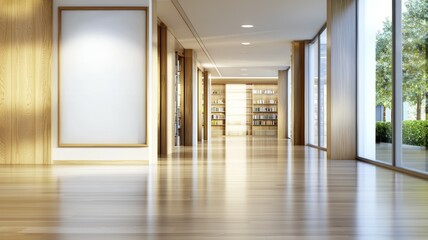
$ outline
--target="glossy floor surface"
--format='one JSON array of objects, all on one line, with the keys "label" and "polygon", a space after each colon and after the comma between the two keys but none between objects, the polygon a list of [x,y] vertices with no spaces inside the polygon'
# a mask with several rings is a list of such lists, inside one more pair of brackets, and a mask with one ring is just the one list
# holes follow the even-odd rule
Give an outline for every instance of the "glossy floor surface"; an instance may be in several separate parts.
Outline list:
[{"label": "glossy floor surface", "polygon": [[[418,146],[402,145],[402,167],[412,170],[423,172],[428,172],[428,148]],[[393,153],[392,144],[388,143],[377,143],[376,146],[376,160],[392,165]],[[367,157],[369,160],[373,158]]]},{"label": "glossy floor surface", "polygon": [[234,137],[216,139],[210,144],[202,145],[197,148],[182,148],[156,166],[139,165],[24,167],[0,166],[0,239],[17,240],[21,239],[98,240],[164,239],[173,240],[232,240],[343,239],[428,239],[428,181],[405,175],[364,163],[350,160],[334,161],[326,160],[325,152],[306,147],[293,147],[285,140]]}]

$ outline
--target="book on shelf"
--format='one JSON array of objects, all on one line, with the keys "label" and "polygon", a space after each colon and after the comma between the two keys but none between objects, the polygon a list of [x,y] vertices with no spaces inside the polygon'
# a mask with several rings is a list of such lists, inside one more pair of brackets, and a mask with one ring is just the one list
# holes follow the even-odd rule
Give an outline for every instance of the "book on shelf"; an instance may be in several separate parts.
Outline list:
[{"label": "book on shelf", "polygon": [[257,100],[256,100],[252,103],[255,105],[273,105],[277,104],[277,101],[272,99],[266,100],[259,99]]},{"label": "book on shelf", "polygon": [[254,107],[253,112],[276,112],[277,110],[277,108],[275,107]]},{"label": "book on shelf", "polygon": [[267,115],[263,114],[261,115],[253,115],[253,119],[258,120],[275,120],[277,119],[277,115],[275,114]]},{"label": "book on shelf", "polygon": [[217,90],[213,90],[212,93],[212,95],[224,95],[224,91]]},{"label": "book on shelf", "polygon": [[212,119],[219,120],[225,120],[225,116],[223,115],[212,115]]},{"label": "book on shelf", "polygon": [[213,84],[211,91],[212,95],[211,102],[211,124],[213,127],[213,135],[240,135],[245,134],[249,135],[272,136],[277,135],[278,115],[278,92],[277,85],[273,84],[245,84],[248,86],[231,86],[235,84]]},{"label": "book on shelf", "polygon": [[275,90],[267,89],[262,90],[260,89],[254,89],[253,92],[254,95],[272,95],[276,94],[276,91]]},{"label": "book on shelf", "polygon": [[225,104],[224,100],[220,99],[216,99],[218,100],[215,100],[211,103],[213,104],[217,104],[217,105],[221,104]]},{"label": "book on shelf", "polygon": [[267,120],[254,120],[253,122],[253,126],[275,126],[277,125],[277,121]]},{"label": "book on shelf", "polygon": [[223,121],[216,120],[212,120],[211,123],[212,126],[224,126],[225,125]]},{"label": "book on shelf", "polygon": [[212,107],[211,110],[213,112],[225,112],[225,108],[223,107]]}]

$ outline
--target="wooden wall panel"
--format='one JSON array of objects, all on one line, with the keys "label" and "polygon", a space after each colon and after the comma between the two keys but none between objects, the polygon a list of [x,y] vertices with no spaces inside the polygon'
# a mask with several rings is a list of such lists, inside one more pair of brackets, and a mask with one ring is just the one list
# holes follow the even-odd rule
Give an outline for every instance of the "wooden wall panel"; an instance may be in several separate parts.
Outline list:
[{"label": "wooden wall panel", "polygon": [[41,21],[36,24],[36,32],[37,36],[36,39],[41,39],[43,40],[38,42],[38,47],[36,47],[36,56],[41,56],[41,59],[36,61],[39,66],[36,69],[36,77],[42,81],[36,82],[36,90],[35,99],[38,99],[35,106],[36,110],[36,113],[40,111],[41,114],[36,114],[35,125],[36,127],[36,164],[51,164],[51,102],[52,58],[52,1],[49,0],[40,2],[44,5],[41,6],[42,11],[37,11],[39,16],[35,17]]},{"label": "wooden wall panel", "polygon": [[288,110],[288,70],[282,70],[278,71],[278,138],[283,139],[287,137],[288,127],[288,120],[287,116]]},{"label": "wooden wall panel", "polygon": [[158,35],[159,39],[158,43],[159,45],[159,57],[160,79],[159,83],[160,89],[160,95],[159,102],[160,106],[159,135],[159,143],[158,150],[159,154],[164,156],[173,152],[173,148],[175,144],[175,140],[174,136],[175,132],[175,78],[176,71],[175,66],[175,38],[168,30],[167,26],[161,23],[159,27]]},{"label": "wooden wall panel", "polygon": [[211,137],[211,75],[208,71],[204,71],[204,114],[204,140],[209,140]]},{"label": "wooden wall panel", "polygon": [[167,28],[164,24],[160,24],[158,32],[159,56],[158,62],[159,60],[159,70],[160,74],[159,85],[160,92],[159,97],[159,104],[160,108],[159,113],[160,114],[159,119],[159,133],[158,140],[159,144],[158,149],[158,153],[161,155],[166,155],[168,151],[167,149],[168,145],[168,138],[167,134],[168,128],[167,120],[168,108],[167,101],[168,103],[167,88],[168,86],[167,75]]},{"label": "wooden wall panel", "polygon": [[307,41],[294,41],[292,44],[292,122],[293,134],[292,139],[293,145],[306,145],[305,138],[305,73],[306,49]]},{"label": "wooden wall panel", "polygon": [[204,130],[203,122],[204,106],[204,99],[203,72],[202,70],[198,69],[198,80],[197,78],[198,84],[198,142],[202,141],[203,140]]},{"label": "wooden wall panel", "polygon": [[147,129],[148,136],[147,140],[149,144],[153,143],[149,149],[151,158],[150,162],[154,162],[158,161],[158,153],[159,155],[158,147],[159,139],[158,141],[159,131],[159,105],[159,101],[157,97],[160,92],[159,87],[159,80],[160,76],[159,67],[158,44],[158,26],[157,5],[157,1],[152,1],[151,12],[151,27],[148,34],[151,47],[152,56],[148,63],[152,64],[147,67],[151,68],[151,78],[148,82],[148,86],[151,91],[147,96],[152,99],[147,105],[148,117],[148,121],[147,126],[152,126]]},{"label": "wooden wall panel", "polygon": [[52,0],[34,0],[30,1],[22,0],[0,0],[2,11],[0,18],[0,103],[1,118],[0,145],[0,164],[51,164],[51,77],[52,35]]},{"label": "wooden wall panel", "polygon": [[12,14],[13,8],[7,5],[5,0],[1,0],[0,3],[3,12],[0,16],[0,164],[9,164],[11,161],[12,121],[12,66],[11,62],[12,46],[11,37],[13,28],[12,24],[13,20]]},{"label": "wooden wall panel", "polygon": [[184,106],[183,104],[184,112],[184,146],[193,146],[194,142],[193,141],[193,135],[197,134],[194,130],[193,125],[198,123],[194,121],[193,115],[198,113],[194,113],[193,102],[193,97],[194,87],[197,87],[197,85],[194,86],[193,82],[196,82],[195,78],[197,78],[196,63],[195,54],[192,49],[185,49],[184,54],[185,52],[184,63]]},{"label": "wooden wall panel", "polygon": [[356,22],[357,24],[356,0],[328,0],[327,5],[327,22],[328,54],[327,65],[328,69],[327,86],[328,90],[327,105],[327,150],[328,159],[356,159],[357,132],[356,130],[357,112],[357,98],[356,93],[357,85],[356,73],[357,35]]},{"label": "wooden wall panel", "polygon": [[[12,64],[14,72],[12,76],[13,90],[12,120],[15,124],[12,129],[12,152],[15,156],[15,163],[19,164],[30,160],[35,161],[35,119],[36,115],[35,108],[35,87],[34,83],[35,79],[35,68],[38,64],[35,60],[33,63],[32,56],[36,57],[34,49],[38,48],[34,25],[25,21],[20,21],[16,19],[13,24],[14,28],[14,32],[12,35],[12,42],[14,51],[12,54]],[[31,2],[26,1],[20,4],[21,12],[33,12],[35,18],[39,15],[32,9]],[[21,44],[26,40],[27,44]]]}]

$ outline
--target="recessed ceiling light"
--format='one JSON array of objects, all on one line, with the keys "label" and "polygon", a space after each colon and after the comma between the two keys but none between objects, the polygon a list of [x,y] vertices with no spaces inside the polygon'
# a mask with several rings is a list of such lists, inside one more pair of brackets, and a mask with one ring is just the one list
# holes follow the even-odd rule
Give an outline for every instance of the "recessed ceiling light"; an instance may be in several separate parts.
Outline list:
[{"label": "recessed ceiling light", "polygon": [[253,28],[254,26],[255,25],[246,24],[245,25],[241,25],[242,28]]},{"label": "recessed ceiling light", "polygon": [[247,42],[243,42],[240,44],[245,45],[250,45],[252,43]]}]

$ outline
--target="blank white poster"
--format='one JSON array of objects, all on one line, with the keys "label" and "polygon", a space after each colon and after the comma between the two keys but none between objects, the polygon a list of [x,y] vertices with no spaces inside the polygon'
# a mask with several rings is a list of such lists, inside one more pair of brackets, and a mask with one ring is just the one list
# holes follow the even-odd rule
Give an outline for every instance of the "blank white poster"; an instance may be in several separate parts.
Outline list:
[{"label": "blank white poster", "polygon": [[59,136],[60,146],[73,146],[98,145],[102,146],[139,145],[143,146],[147,144],[147,100],[146,49],[147,45],[146,38],[146,10],[76,10],[62,9],[60,23],[59,57],[60,63],[59,70],[59,128]]}]

